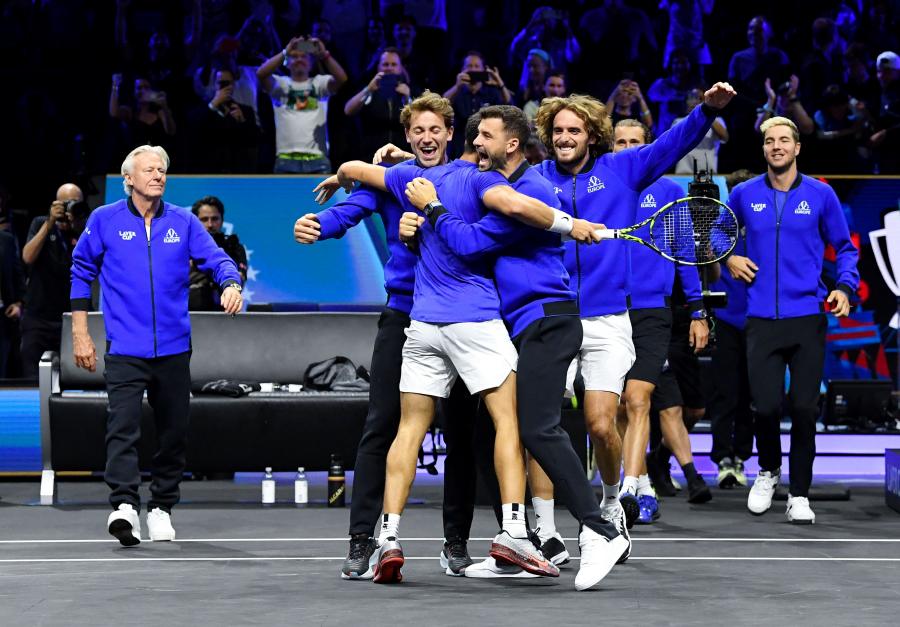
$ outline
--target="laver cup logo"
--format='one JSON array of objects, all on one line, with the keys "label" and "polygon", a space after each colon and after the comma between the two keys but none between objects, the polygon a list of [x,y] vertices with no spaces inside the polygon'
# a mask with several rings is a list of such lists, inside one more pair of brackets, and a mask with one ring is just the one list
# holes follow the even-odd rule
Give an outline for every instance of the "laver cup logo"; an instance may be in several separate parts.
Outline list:
[{"label": "laver cup logo", "polygon": [[[886,214],[884,218],[884,228],[872,231],[868,234],[879,270],[885,283],[895,296],[900,297],[900,256],[900,209]],[[900,311],[894,315],[889,324],[893,328],[900,328]]]}]

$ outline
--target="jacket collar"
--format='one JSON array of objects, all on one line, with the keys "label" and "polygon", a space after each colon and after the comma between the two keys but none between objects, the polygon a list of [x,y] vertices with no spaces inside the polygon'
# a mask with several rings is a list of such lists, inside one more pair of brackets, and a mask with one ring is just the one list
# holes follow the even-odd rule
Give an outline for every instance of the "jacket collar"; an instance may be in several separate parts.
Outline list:
[{"label": "jacket collar", "polygon": [[[591,156],[581,170],[574,174],[579,175],[584,174],[590,172],[593,168],[596,162],[597,158],[596,156]],[[573,174],[563,169],[560,165],[559,162],[554,160],[555,165],[558,173],[565,176],[570,176]]]},{"label": "jacket collar", "polygon": [[[802,181],[803,175],[798,172],[797,175],[791,185],[788,191],[792,191],[796,189],[801,185]],[[768,171],[764,175],[765,185],[771,189],[775,189],[774,188],[768,175]]]},{"label": "jacket collar", "polygon": [[[140,212],[136,208],[130,195],[126,200],[128,209],[134,216],[141,217]],[[152,219],[155,219],[162,216],[165,211],[165,202],[161,199],[159,206],[156,213]]]},{"label": "jacket collar", "polygon": [[529,163],[525,160],[523,160],[519,167],[514,171],[508,179],[508,181],[511,185],[515,183],[522,178],[529,168],[530,167]]}]

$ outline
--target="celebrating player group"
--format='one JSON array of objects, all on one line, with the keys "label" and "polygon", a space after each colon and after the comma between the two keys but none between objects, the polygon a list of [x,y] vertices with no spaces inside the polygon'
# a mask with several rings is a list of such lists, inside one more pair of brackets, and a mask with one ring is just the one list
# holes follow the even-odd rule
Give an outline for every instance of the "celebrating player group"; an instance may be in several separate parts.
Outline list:
[{"label": "celebrating player group", "polygon": [[[533,128],[520,108],[504,105],[481,108],[465,124],[465,153],[449,163],[446,151],[455,126],[451,102],[429,91],[404,107],[401,117],[412,154],[389,144],[376,152],[372,163],[347,162],[314,190],[322,204],[342,187],[351,193],[323,212],[306,214],[295,222],[294,237],[302,245],[338,237],[375,212],[384,220],[391,256],[384,269],[388,302],[380,321],[372,360],[370,406],[356,464],[350,524],[350,548],[340,576],[389,583],[403,580],[402,516],[415,475],[418,451],[440,403],[443,407],[447,447],[441,564],[447,575],[479,578],[557,577],[570,556],[554,521],[554,495],[557,491],[579,526],[580,563],[574,584],[579,591],[594,587],[631,554],[630,527],[637,521],[650,522],[659,514],[644,462],[650,434],[650,398],[666,364],[672,324],[669,297],[677,274],[691,317],[689,340],[694,351],[705,347],[709,333],[696,265],[727,259],[730,274],[755,273],[753,260],[735,255],[741,212],[712,201],[685,200],[677,185],[661,177],[698,144],[736,92],[728,83],[715,83],[688,117],[651,142],[649,128],[628,119],[613,127],[605,106],[590,96],[544,98],[534,121],[535,130],[554,158],[530,167],[523,151]],[[584,416],[603,486],[599,500],[567,435],[560,425],[561,403],[579,369],[584,382]],[[490,488],[499,527],[486,560],[474,564],[467,551],[477,473]],[[532,490],[533,527],[526,513],[526,485]],[[846,297],[842,288],[828,297],[843,309]],[[769,484],[777,483],[776,467],[771,468]]]}]

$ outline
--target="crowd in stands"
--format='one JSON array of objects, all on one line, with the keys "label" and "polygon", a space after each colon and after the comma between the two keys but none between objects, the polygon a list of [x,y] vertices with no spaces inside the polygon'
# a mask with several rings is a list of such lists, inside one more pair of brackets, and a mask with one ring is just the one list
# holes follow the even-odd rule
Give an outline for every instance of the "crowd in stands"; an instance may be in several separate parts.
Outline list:
[{"label": "crowd in stands", "polygon": [[[173,173],[326,173],[350,158],[369,159],[376,148],[388,142],[407,147],[399,115],[404,104],[427,89],[451,100],[458,124],[484,105],[513,103],[532,117],[543,98],[583,92],[606,102],[612,119],[637,118],[659,135],[698,104],[701,91],[717,80],[729,80],[739,94],[694,153],[677,165],[677,172],[692,172],[694,162],[715,172],[763,169],[758,128],[775,114],[792,118],[802,133],[805,171],[826,174],[900,174],[900,3],[895,0],[798,0],[739,3],[710,0],[571,0],[567,2],[360,0],[119,0],[96,4],[87,0],[0,1],[0,66],[7,87],[0,101],[0,121],[8,150],[0,151],[0,230],[14,230],[22,250],[31,218],[43,214],[54,189],[64,182],[77,183],[88,199],[97,192],[92,176],[117,171],[120,156],[139,144],[163,145],[173,158]],[[544,159],[546,150],[535,137],[527,146],[531,161]],[[450,154],[460,153],[463,134],[458,127]],[[4,318],[22,310],[4,307]]]}]

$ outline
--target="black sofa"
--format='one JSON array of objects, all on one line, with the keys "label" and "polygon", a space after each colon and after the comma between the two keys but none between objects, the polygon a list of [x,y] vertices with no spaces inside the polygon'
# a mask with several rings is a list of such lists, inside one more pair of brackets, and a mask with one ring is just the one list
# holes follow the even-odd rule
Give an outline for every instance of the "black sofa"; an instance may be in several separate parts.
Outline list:
[{"label": "black sofa", "polygon": [[[277,470],[290,470],[302,466],[312,470],[327,469],[332,452],[342,455],[346,468],[352,468],[368,405],[368,393],[322,392],[305,391],[297,393],[256,393],[239,398],[201,394],[193,396],[186,469],[195,472],[234,471],[260,471],[269,465]],[[233,317],[220,313],[193,313],[191,375],[194,382],[228,379],[258,382],[300,382],[308,365],[340,354],[369,369],[377,327],[378,313],[246,313]],[[89,329],[99,354],[96,373],[74,367],[69,313],[64,317],[61,351],[44,353],[39,373],[42,457],[41,503],[54,502],[56,471],[102,471],[105,464],[105,430],[107,401],[104,389],[102,353],[106,342],[102,314],[90,313]],[[145,399],[139,455],[142,469],[148,469],[156,441],[150,406]]]}]

